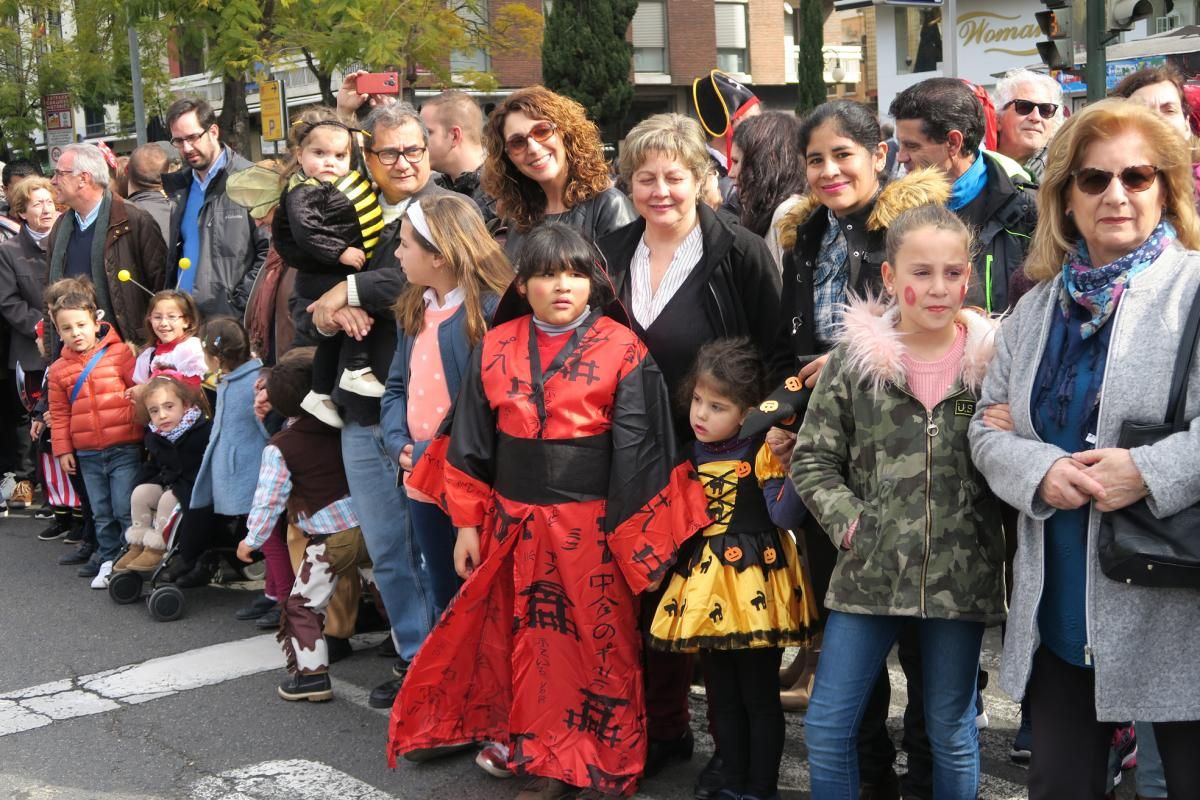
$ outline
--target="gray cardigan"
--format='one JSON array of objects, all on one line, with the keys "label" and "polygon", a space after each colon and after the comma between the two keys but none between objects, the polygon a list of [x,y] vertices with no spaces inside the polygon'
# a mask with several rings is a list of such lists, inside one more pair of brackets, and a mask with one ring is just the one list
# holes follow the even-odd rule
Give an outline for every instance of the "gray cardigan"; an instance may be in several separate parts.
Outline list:
[{"label": "gray cardigan", "polygon": [[[1051,464],[1068,453],[1039,440],[1032,423],[1030,401],[1052,316],[1057,310],[1061,277],[1032,289],[1003,324],[970,431],[973,459],[997,495],[1020,511],[1012,598],[1001,669],[1002,688],[1017,700],[1023,696],[1039,641],[1037,618],[1044,572],[1043,523],[1054,511],[1036,493]],[[1142,588],[1110,580],[1100,571],[1096,543],[1101,515],[1093,509],[1089,518],[1085,621],[1096,682],[1096,711],[1099,720],[1200,721],[1200,590]],[[1200,282],[1200,255],[1174,244],[1130,284],[1116,311],[1100,403],[1097,448],[1115,447],[1122,421],[1163,422],[1170,377],[1183,326]],[[1187,413],[1192,428],[1152,446],[1132,449],[1131,455],[1152,493],[1150,508],[1157,517],[1172,515],[1200,498],[1200,369],[1196,367],[1189,379]],[[982,409],[997,403],[1010,403],[1014,432],[997,431],[982,424]]]}]

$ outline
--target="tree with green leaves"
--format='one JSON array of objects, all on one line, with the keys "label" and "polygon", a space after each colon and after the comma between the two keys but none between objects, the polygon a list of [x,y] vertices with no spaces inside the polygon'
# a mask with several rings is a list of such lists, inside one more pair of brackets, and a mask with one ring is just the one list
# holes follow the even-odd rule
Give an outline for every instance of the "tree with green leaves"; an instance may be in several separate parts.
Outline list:
[{"label": "tree with green leaves", "polygon": [[796,111],[800,116],[824,102],[828,96],[824,80],[824,57],[822,52],[824,44],[823,28],[825,15],[822,0],[800,0],[800,23],[798,71],[798,91]]},{"label": "tree with green leaves", "polygon": [[638,6],[637,0],[555,0],[547,18],[542,50],[543,80],[547,87],[581,103],[600,128],[610,130],[623,122],[634,98],[631,71],[633,48],[626,35]]}]

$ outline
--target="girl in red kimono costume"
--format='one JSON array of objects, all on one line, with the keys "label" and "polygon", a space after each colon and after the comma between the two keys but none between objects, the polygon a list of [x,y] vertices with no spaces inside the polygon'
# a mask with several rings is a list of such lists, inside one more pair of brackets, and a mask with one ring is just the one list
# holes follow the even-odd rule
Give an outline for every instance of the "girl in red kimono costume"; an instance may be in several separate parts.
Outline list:
[{"label": "girl in red kimono costume", "polygon": [[666,389],[659,371],[633,332],[601,311],[612,291],[592,246],[569,226],[549,222],[532,231],[521,249],[515,285],[496,314],[502,320],[515,305],[525,313],[490,330],[473,356],[452,413],[409,481],[440,501],[459,530],[454,562],[465,583],[413,661],[392,711],[388,763],[402,753],[414,761],[463,742],[494,741],[508,744],[510,769],[537,778],[518,797],[522,800],[584,796],[633,794],[646,757],[646,740],[636,595],[661,583],[682,542],[708,523],[704,494],[691,466],[676,453]]}]

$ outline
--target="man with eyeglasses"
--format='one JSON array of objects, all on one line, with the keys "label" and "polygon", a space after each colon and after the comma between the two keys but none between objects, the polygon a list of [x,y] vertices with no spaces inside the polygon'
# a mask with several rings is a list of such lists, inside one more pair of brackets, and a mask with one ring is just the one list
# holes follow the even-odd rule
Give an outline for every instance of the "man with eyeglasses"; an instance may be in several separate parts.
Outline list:
[{"label": "man with eyeglasses", "polygon": [[[249,162],[220,142],[216,117],[211,107],[203,100],[183,98],[169,106],[166,117],[171,143],[181,155],[185,165],[180,171],[163,174],[163,189],[173,204],[168,237],[168,285],[192,294],[204,318],[226,315],[242,318],[256,276],[266,259],[269,247],[269,233],[259,228],[247,210],[233,202],[225,192],[226,176],[252,166]],[[191,268],[179,269],[180,258],[187,258]]]},{"label": "man with eyeglasses", "polygon": [[[164,289],[166,250],[160,230],[150,215],[110,190],[108,166],[100,150],[92,144],[72,144],[65,147],[55,167],[51,180],[59,199],[69,210],[60,216],[47,236],[48,280],[51,284],[64,277],[87,277],[95,285],[99,308],[104,310],[104,320],[114,325],[118,334],[127,341],[138,341],[150,333],[143,329],[149,298],[139,284],[153,292]],[[47,324],[47,353],[56,354],[59,346],[52,325]],[[122,269],[130,271],[131,281],[121,282],[116,275]]]},{"label": "man with eyeglasses", "polygon": [[1049,142],[1064,120],[1063,107],[1063,93],[1061,85],[1051,77],[1024,69],[1009,70],[997,83],[993,95],[997,116],[998,136],[997,151],[1020,163],[1034,180],[1040,180],[1045,164],[1046,153]]},{"label": "man with eyeglasses", "polygon": [[[357,73],[349,73],[338,93],[338,113],[348,122],[354,122],[357,109],[370,101],[373,108],[361,123],[363,153],[386,223],[372,256],[363,269],[326,293],[297,318],[297,330],[308,337],[351,336],[366,343],[374,375],[387,376],[396,347],[396,327],[391,308],[407,282],[396,255],[401,218],[411,203],[428,194],[449,193],[432,181],[427,132],[416,110],[404,102],[357,93]],[[351,498],[372,561],[376,584],[389,619],[397,657],[390,678],[370,692],[369,703],[376,708],[391,708],[409,664],[434,623],[434,602],[429,580],[419,560],[420,546],[413,542],[405,498],[397,482],[398,466],[384,448],[380,426],[380,399],[349,393],[337,387],[331,395],[343,418],[342,451]],[[339,359],[339,381],[347,360],[349,347],[343,346]]]}]

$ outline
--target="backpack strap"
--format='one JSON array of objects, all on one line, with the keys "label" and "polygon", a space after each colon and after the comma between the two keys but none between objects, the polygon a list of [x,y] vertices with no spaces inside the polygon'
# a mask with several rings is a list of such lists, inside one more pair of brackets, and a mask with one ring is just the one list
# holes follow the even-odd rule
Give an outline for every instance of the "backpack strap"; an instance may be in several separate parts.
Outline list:
[{"label": "backpack strap", "polygon": [[108,348],[107,345],[98,350],[87,363],[77,378],[70,395],[70,404],[73,406],[87,378],[90,373],[103,357]]}]

